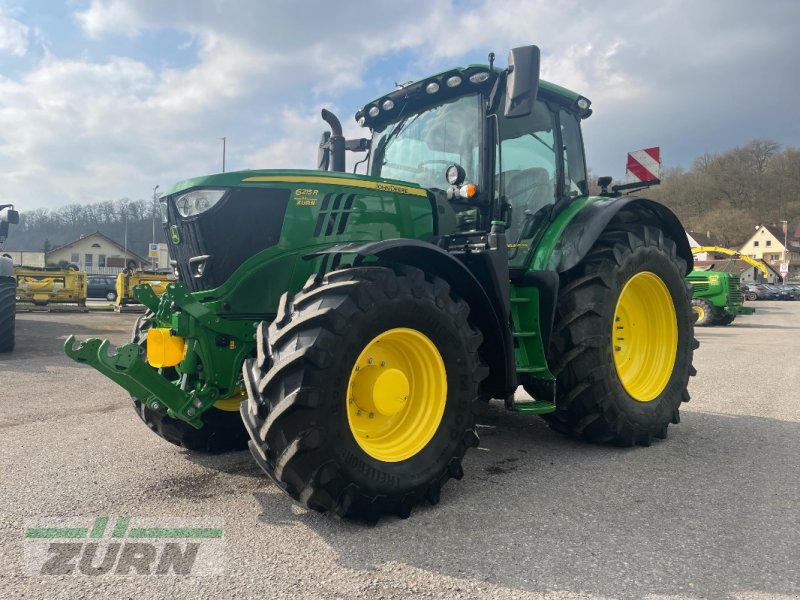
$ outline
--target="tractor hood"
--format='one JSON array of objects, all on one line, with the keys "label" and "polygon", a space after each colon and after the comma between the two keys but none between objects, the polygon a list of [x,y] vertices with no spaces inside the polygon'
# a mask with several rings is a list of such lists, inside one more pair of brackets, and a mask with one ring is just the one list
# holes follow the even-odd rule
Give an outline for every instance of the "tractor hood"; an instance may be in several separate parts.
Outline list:
[{"label": "tractor hood", "polygon": [[251,170],[210,175],[180,182],[160,199],[162,222],[178,276],[192,292],[206,291],[220,286],[251,258],[263,253],[261,260],[269,257],[292,256],[292,260],[329,245],[395,237],[428,239],[435,233],[434,212],[426,190],[415,183],[338,172],[309,170]]},{"label": "tractor hood", "polygon": [[221,189],[247,186],[284,185],[288,184],[294,187],[305,184],[342,186],[425,196],[425,190],[415,183],[339,172],[312,170],[250,170],[215,174],[189,179],[176,183],[168,193],[163,196],[161,200],[198,188],[212,188]]}]

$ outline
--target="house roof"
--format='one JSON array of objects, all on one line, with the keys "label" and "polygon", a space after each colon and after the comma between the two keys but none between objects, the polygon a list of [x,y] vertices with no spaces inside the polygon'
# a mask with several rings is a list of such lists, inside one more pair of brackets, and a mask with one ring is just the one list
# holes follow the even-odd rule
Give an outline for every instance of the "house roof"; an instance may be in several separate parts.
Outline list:
[{"label": "house roof", "polygon": [[710,234],[706,233],[706,234],[700,232],[688,231],[687,234],[690,238],[696,242],[700,247],[705,246],[717,246],[721,245],[718,241],[710,237]]},{"label": "house roof", "polygon": [[114,246],[122,252],[134,257],[140,261],[149,265],[151,261],[131,251],[130,248],[125,248],[109,237],[98,231],[83,236],[71,242],[50,249],[49,253],[51,253],[68,248],[78,243],[93,237],[97,237],[101,238]]},{"label": "house roof", "polygon": [[782,243],[784,238],[784,233],[781,227],[776,226],[772,225],[768,225],[764,224],[763,227],[770,233],[780,242]]},{"label": "house roof", "polygon": [[[784,236],[782,228],[774,225],[763,224],[759,224],[753,233],[740,248],[740,250],[752,242],[762,227],[770,233],[781,246],[783,246]],[[787,240],[787,246],[790,246],[792,241],[789,237]]]},{"label": "house roof", "polygon": [[[749,269],[754,269],[753,265],[741,260],[728,257],[713,260],[697,261],[694,262],[694,268],[703,267],[711,267],[712,270],[740,274]],[[764,261],[760,261],[770,271],[776,276],[780,277],[779,272],[772,266]]]}]

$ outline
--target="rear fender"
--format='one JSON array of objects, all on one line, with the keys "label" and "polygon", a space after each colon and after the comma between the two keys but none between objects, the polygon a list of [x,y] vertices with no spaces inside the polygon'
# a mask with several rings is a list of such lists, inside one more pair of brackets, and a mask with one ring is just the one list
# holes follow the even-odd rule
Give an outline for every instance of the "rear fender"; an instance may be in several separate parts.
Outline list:
[{"label": "rear fender", "polygon": [[616,220],[623,223],[638,223],[652,225],[662,230],[665,236],[675,241],[677,255],[685,261],[687,274],[692,270],[693,258],[684,228],[674,213],[663,205],[648,199],[631,196],[605,198],[586,204],[569,222],[550,250],[548,269],[560,272],[566,271],[578,264],[588,252],[612,220]]}]

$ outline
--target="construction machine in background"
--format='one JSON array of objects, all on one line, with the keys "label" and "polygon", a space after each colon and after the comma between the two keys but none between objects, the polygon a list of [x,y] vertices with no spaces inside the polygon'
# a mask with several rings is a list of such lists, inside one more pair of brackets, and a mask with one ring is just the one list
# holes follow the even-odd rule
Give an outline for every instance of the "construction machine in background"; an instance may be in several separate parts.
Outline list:
[{"label": "construction machine in background", "polygon": [[174,276],[169,274],[125,269],[124,271],[118,274],[116,280],[115,309],[122,311],[129,305],[138,303],[134,296],[133,291],[135,287],[141,284],[147,284],[156,296],[161,296],[166,290],[168,284],[176,280]]},{"label": "construction machine in background", "polygon": [[17,279],[17,302],[22,303],[28,303],[42,307],[54,304],[74,304],[80,307],[86,307],[87,291],[87,274],[79,270],[78,265],[72,265],[64,268],[52,267],[32,267],[18,266],[14,269]]},{"label": "construction machine in background", "polygon": [[693,286],[692,307],[697,319],[694,326],[730,325],[735,319],[737,315],[749,315],[755,313],[755,308],[745,305],[739,277],[729,272],[695,269],[687,277]]}]

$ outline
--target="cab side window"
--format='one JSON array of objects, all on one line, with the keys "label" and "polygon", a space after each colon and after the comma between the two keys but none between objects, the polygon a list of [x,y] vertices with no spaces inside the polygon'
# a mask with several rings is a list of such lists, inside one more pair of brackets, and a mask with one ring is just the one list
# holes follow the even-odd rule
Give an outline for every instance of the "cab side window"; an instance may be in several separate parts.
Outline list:
[{"label": "cab side window", "polygon": [[556,200],[557,158],[555,127],[555,115],[543,102],[537,101],[530,115],[514,119],[506,119],[499,115],[500,143],[500,152],[498,174],[499,182],[507,201],[512,207],[512,218],[510,227],[506,234],[511,249],[510,256],[512,266],[519,260],[523,259],[526,253],[517,251],[527,247],[539,229],[539,222],[545,220]]},{"label": "cab side window", "polygon": [[569,198],[588,194],[587,179],[580,126],[577,117],[573,114],[561,109],[559,116],[562,142],[564,147],[564,172],[566,176],[566,194]]}]

